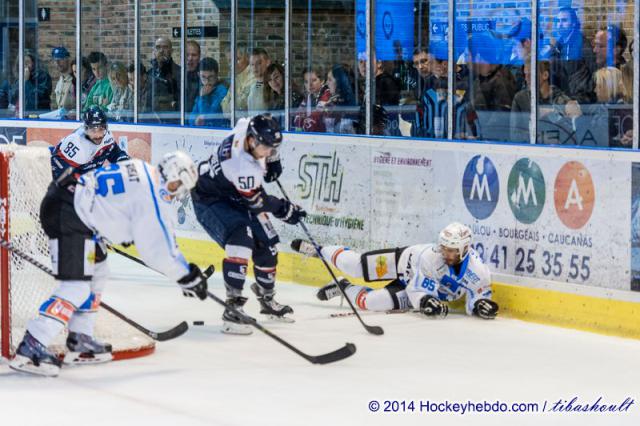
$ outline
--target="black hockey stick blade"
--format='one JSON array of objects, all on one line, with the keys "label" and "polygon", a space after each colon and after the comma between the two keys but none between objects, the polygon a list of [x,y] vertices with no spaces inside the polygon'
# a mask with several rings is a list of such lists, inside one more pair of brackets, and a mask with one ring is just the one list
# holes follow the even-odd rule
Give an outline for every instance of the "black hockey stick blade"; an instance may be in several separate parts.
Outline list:
[{"label": "black hockey stick blade", "polygon": [[189,329],[187,321],[183,321],[174,327],[168,330],[160,332],[154,332],[131,320],[127,317],[102,301],[100,306],[136,329],[157,341],[162,342],[176,338],[184,334]]},{"label": "black hockey stick blade", "polygon": [[342,360],[352,355],[356,352],[355,344],[349,343],[335,351],[317,356],[309,355],[305,353],[272,332],[263,326],[254,319],[247,316],[233,307],[229,305],[224,301],[209,291],[207,291],[208,296],[216,302],[227,309],[235,313],[238,317],[243,318],[243,322],[256,328],[265,334],[305,359],[314,364],[326,364]]},{"label": "black hockey stick blade", "polygon": [[306,356],[305,358],[312,363],[317,364],[327,364],[342,360],[351,356],[356,352],[356,346],[352,343],[346,343],[344,346],[332,352],[325,354],[317,356]]},{"label": "black hockey stick blade", "polygon": [[[303,230],[314,247],[318,256],[332,277],[338,288],[350,307],[354,314],[368,333],[376,335],[383,335],[384,331],[381,326],[369,325],[364,322],[351,301],[346,294],[338,282],[338,280],[335,274],[321,252],[319,245],[318,245],[303,221],[299,221],[298,223]],[[285,199],[290,202],[290,200],[280,181],[276,179],[275,181]]]}]

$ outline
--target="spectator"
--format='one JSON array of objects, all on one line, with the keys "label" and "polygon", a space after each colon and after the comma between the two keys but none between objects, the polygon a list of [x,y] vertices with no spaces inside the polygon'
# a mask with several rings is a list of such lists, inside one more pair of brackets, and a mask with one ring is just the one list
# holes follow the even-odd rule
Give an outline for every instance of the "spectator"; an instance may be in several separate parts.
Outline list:
[{"label": "spectator", "polygon": [[[141,62],[139,65],[139,72],[138,85],[139,87],[137,92],[138,100],[138,112],[147,112],[148,108],[147,101],[149,97],[148,92],[148,79],[147,81],[148,74],[145,66]],[[134,83],[135,69],[135,64],[132,63],[128,66],[127,71],[128,84],[130,89],[132,93],[135,93]]]},{"label": "spectator", "polygon": [[[154,52],[154,58],[151,62],[151,67],[148,72],[147,83],[149,86],[147,93],[147,105],[150,111],[155,113],[171,111],[178,111],[180,103],[180,84],[181,68],[172,60],[172,44],[170,40],[164,37],[160,37],[155,41]],[[159,121],[167,123],[175,123],[180,121],[176,115],[170,115],[168,116],[159,116]]]},{"label": "spectator", "polygon": [[[549,61],[540,61],[537,68],[538,76],[538,115],[539,127],[549,127],[561,120],[564,107],[570,100],[561,90],[551,84],[551,66]],[[531,104],[531,81],[530,79],[531,59],[528,55],[524,61],[524,76],[527,84],[527,88],[520,90],[514,97],[510,117],[510,121],[511,141],[522,142],[529,141],[529,135]],[[547,126],[542,126],[544,122]],[[541,134],[545,129],[541,129]]]},{"label": "spectator", "polygon": [[593,52],[595,56],[596,69],[605,67],[614,66],[619,69],[626,63],[623,53],[627,47],[627,40],[626,33],[618,25],[610,25],[603,29],[597,31],[593,40]]},{"label": "spectator", "polygon": [[88,94],[83,107],[84,112],[94,105],[106,111],[107,106],[111,103],[113,96],[112,88],[108,78],[108,64],[106,56],[100,52],[91,52],[88,58],[92,72],[96,80]]},{"label": "spectator", "polygon": [[200,87],[199,88],[200,81],[198,68],[199,68],[201,56],[201,49],[199,44],[193,40],[188,40],[186,43],[186,65],[187,69],[186,73],[185,90],[185,111],[192,111],[193,109],[195,98],[198,96]]},{"label": "spectator", "polygon": [[[623,83],[625,87],[625,103],[629,104],[633,104],[633,60],[622,65],[620,69],[621,69],[623,78]],[[629,56],[633,59],[633,39],[629,45]]]},{"label": "spectator", "polygon": [[133,103],[133,91],[129,84],[127,70],[122,63],[116,62],[111,65],[109,73],[109,79],[112,87],[113,95],[111,103],[107,106],[107,110],[111,118],[116,121],[132,121]]},{"label": "spectator", "polygon": [[[255,83],[255,78],[249,66],[249,54],[248,56],[246,45],[238,45],[236,53],[236,76],[235,81],[236,103],[236,110],[241,111],[247,111],[247,100],[250,89]],[[231,96],[230,90],[222,103],[222,107],[225,114],[229,114],[230,110]]]},{"label": "spectator", "polygon": [[413,65],[416,70],[418,75],[417,79],[417,83],[415,87],[414,96],[417,101],[421,97],[423,92],[428,88],[428,83],[432,75],[431,70],[431,62],[433,58],[429,53],[427,47],[422,47],[415,50],[413,54]]},{"label": "spectator", "polygon": [[[268,83],[265,87],[264,94],[264,101],[268,110],[272,113],[272,117],[278,121],[280,128],[284,128],[285,91],[284,82],[284,68],[280,64],[272,63],[267,69],[265,73],[265,77]],[[290,92],[291,96],[290,105],[291,109],[297,108],[302,101],[302,97],[297,89],[296,85],[292,83]]]},{"label": "spectator", "polygon": [[474,77],[470,97],[470,107],[468,111],[472,117],[477,113],[480,125],[483,130],[482,135],[477,128],[474,135],[467,135],[472,138],[477,137],[495,140],[509,140],[508,114],[511,109],[516,90],[516,84],[513,75],[503,66],[496,63],[493,37],[485,34],[475,34],[471,42],[471,65]]},{"label": "spectator", "polygon": [[325,132],[325,127],[323,117],[323,112],[317,108],[320,102],[322,106],[330,99],[331,93],[326,85],[324,79],[320,76],[324,75],[321,67],[316,64],[304,70],[303,74],[305,90],[305,96],[300,105],[300,112],[294,117],[294,126],[298,131],[313,132]]},{"label": "spectator", "polygon": [[260,114],[267,110],[267,106],[264,101],[264,96],[265,76],[266,70],[271,63],[270,57],[265,49],[259,48],[255,48],[251,53],[249,65],[255,81],[250,87],[247,99],[247,108],[250,115]]},{"label": "spectator", "polygon": [[221,127],[229,127],[228,121],[222,117],[223,113],[221,103],[228,91],[227,87],[218,80],[219,67],[217,61],[212,58],[205,58],[201,60],[199,67],[200,89],[200,94],[195,100],[193,109],[189,117],[189,124],[196,126]]},{"label": "spectator", "polygon": [[351,134],[355,133],[354,124],[354,118],[357,117],[357,112],[353,111],[356,105],[353,87],[353,83],[343,65],[335,65],[327,74],[327,86],[331,95],[330,99],[325,103],[319,102],[318,107],[324,106],[326,113],[324,117],[325,131],[333,133]]},{"label": "spectator", "polygon": [[[84,105],[88,94],[93,87],[97,80],[96,79],[91,68],[91,65],[88,57],[83,57],[81,61],[82,70],[81,77],[83,78],[81,88],[81,104]],[[76,81],[78,81],[77,70],[75,70],[75,64],[76,63],[72,64],[72,69],[76,78]]]},{"label": "spectator", "polygon": [[54,102],[53,109],[57,109],[61,110],[62,115],[66,115],[62,111],[75,111],[76,105],[76,98],[75,93],[76,80],[72,72],[71,65],[70,55],[68,51],[65,47],[57,47],[52,50],[52,58],[60,75],[55,87],[54,94]]},{"label": "spectator", "polygon": [[[51,101],[52,83],[50,75],[43,69],[39,65],[36,54],[29,50],[25,50],[24,61],[24,81],[25,117],[30,112],[42,112],[42,110],[50,110]],[[18,87],[18,82],[16,82],[14,94],[16,98],[14,104],[17,105]]]},{"label": "spectator", "polygon": [[584,59],[584,48],[586,44],[582,34],[581,25],[577,15],[576,10],[570,7],[563,7],[559,9],[556,21],[555,43],[550,46],[551,51],[549,55],[561,61],[574,61]]}]

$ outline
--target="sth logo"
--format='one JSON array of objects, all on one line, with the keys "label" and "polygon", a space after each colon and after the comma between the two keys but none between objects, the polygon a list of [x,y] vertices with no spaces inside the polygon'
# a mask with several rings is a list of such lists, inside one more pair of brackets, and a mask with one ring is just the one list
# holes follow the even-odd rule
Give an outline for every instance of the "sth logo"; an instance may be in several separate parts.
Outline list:
[{"label": "sth logo", "polygon": [[335,152],[331,155],[303,155],[300,159],[298,172],[301,183],[296,186],[300,189],[301,198],[306,199],[311,199],[313,205],[317,202],[328,202],[336,204],[340,201],[344,172],[344,168]]}]

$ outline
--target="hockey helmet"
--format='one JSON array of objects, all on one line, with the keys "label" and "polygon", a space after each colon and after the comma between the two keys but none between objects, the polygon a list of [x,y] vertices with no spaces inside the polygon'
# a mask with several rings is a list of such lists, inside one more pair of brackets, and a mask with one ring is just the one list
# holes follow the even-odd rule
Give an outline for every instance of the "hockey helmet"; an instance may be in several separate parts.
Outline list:
[{"label": "hockey helmet", "polygon": [[247,132],[247,136],[252,135],[255,139],[257,143],[274,148],[278,148],[283,139],[279,126],[276,120],[272,118],[270,114],[259,114],[251,119],[248,125]]},{"label": "hockey helmet", "polygon": [[84,123],[87,128],[93,128],[98,127],[107,128],[107,116],[105,112],[97,106],[92,106],[85,112],[83,117]]},{"label": "hockey helmet", "polygon": [[454,222],[446,226],[440,233],[438,241],[440,248],[453,249],[457,249],[460,263],[468,256],[472,235],[470,228],[458,222]]},{"label": "hockey helmet", "polygon": [[[188,194],[191,189],[195,187],[198,177],[197,167],[189,155],[182,151],[174,151],[164,155],[158,166],[158,169],[164,181],[165,187],[170,194],[178,198],[182,198]],[[173,191],[166,187],[170,182],[180,181],[181,185]]]}]

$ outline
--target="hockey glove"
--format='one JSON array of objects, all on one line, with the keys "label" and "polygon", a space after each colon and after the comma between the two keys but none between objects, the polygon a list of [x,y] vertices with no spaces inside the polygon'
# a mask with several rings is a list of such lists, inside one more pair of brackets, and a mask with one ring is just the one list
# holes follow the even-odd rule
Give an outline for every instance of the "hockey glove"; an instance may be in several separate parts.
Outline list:
[{"label": "hockey glove", "polygon": [[489,299],[479,299],[474,303],[473,314],[483,319],[493,319],[498,315],[499,307],[497,303]]},{"label": "hockey glove", "polygon": [[424,296],[420,301],[420,312],[425,315],[431,317],[436,317],[445,318],[448,313],[448,306],[447,304],[432,296]]},{"label": "hockey glove", "polygon": [[271,162],[267,161],[266,166],[266,172],[264,178],[265,182],[269,183],[273,182],[279,178],[283,171],[281,162],[278,158],[277,160]]},{"label": "hockey glove", "polygon": [[207,279],[196,264],[190,263],[189,268],[190,272],[178,281],[179,284],[185,297],[197,297],[201,300],[205,300],[207,297]]},{"label": "hockey glove", "polygon": [[287,200],[283,200],[283,206],[279,212],[274,215],[278,218],[289,224],[295,225],[300,222],[301,219],[307,216],[306,211],[299,206],[294,204]]}]

